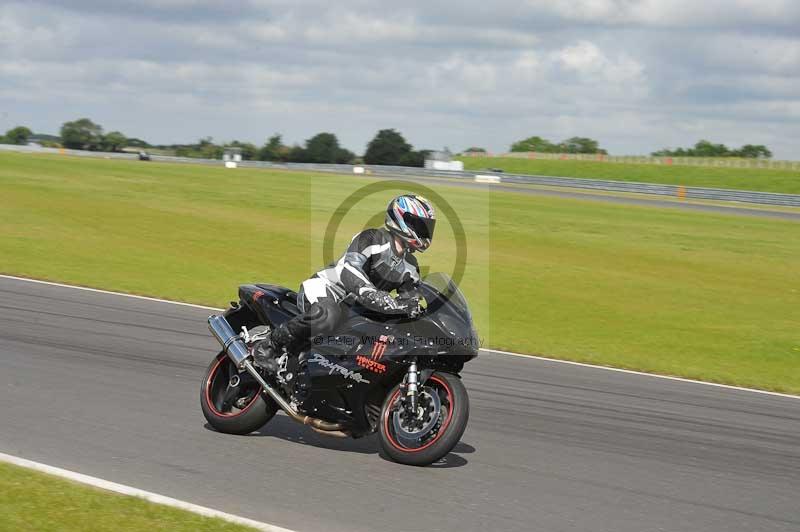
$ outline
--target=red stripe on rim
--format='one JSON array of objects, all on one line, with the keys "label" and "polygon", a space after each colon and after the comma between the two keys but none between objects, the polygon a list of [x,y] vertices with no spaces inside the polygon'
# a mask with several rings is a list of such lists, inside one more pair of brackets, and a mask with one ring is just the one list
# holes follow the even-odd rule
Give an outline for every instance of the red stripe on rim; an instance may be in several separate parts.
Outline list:
[{"label": "red stripe on rim", "polygon": [[[434,375],[429,378],[435,381],[442,385],[447,393],[450,405],[448,409],[448,414],[446,419],[440,428],[436,436],[430,441],[424,445],[418,448],[408,448],[404,447],[394,440],[389,429],[389,416],[390,408],[386,409],[383,418],[385,432],[390,443],[399,450],[405,452],[419,452],[429,447],[439,440],[446,430],[451,420],[453,411],[453,404],[454,404],[452,391],[449,386],[445,381]],[[390,401],[390,405],[394,404],[400,392],[399,388],[393,395]]]},{"label": "red stripe on rim", "polygon": [[215,365],[212,369],[206,382],[205,393],[206,402],[214,414],[221,417],[235,417],[243,414],[251,408],[255,403],[261,392],[261,387],[259,387],[258,391],[245,408],[236,413],[224,413],[217,410],[214,403],[211,399],[210,393],[211,383],[223,361],[229,360],[228,359],[227,355],[222,354]]}]

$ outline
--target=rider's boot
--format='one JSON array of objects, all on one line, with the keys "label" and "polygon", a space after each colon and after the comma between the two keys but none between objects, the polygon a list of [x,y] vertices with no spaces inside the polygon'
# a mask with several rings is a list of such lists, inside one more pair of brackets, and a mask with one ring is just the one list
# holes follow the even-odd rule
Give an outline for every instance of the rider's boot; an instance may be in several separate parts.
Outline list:
[{"label": "rider's boot", "polygon": [[292,343],[293,337],[285,325],[284,323],[272,330],[269,336],[257,344],[253,350],[253,356],[255,364],[273,373],[277,372],[279,368],[278,360],[285,352],[291,356],[290,344]]}]

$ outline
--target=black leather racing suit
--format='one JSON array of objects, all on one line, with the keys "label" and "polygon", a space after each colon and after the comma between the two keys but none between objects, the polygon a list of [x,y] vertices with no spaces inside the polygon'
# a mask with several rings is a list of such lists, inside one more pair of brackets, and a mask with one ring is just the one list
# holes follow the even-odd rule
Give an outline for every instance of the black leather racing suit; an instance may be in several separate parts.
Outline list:
[{"label": "black leather racing suit", "polygon": [[417,260],[409,250],[397,253],[392,234],[384,228],[365,230],[355,235],[343,256],[302,283],[298,296],[298,306],[302,313],[273,332],[273,344],[277,346],[284,345],[288,351],[296,353],[304,348],[313,336],[333,331],[339,323],[342,314],[340,302],[347,294],[361,295],[366,291],[377,289],[388,292],[396,289],[400,296],[409,295],[421,280]]}]

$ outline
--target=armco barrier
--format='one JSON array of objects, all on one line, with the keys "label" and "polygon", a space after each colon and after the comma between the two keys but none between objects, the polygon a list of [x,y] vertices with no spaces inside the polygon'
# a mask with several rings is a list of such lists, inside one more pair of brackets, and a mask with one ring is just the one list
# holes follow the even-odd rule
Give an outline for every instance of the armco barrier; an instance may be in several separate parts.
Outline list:
[{"label": "armco barrier", "polygon": [[[607,180],[500,173],[481,171],[480,176],[494,176],[501,182],[602,191],[667,196],[683,199],[713,200],[796,207],[800,207],[800,195],[712,188]],[[445,177],[475,181],[476,172],[436,170],[412,167],[361,165],[367,174],[385,177]],[[241,161],[238,166],[248,168],[280,169],[353,174],[354,165],[302,163],[277,163],[258,161]],[[6,145],[0,145],[0,150],[39,153],[51,153],[100,158],[129,159],[136,159],[138,155],[127,153],[113,153]],[[151,155],[153,161],[214,165],[223,165],[221,160]]]}]

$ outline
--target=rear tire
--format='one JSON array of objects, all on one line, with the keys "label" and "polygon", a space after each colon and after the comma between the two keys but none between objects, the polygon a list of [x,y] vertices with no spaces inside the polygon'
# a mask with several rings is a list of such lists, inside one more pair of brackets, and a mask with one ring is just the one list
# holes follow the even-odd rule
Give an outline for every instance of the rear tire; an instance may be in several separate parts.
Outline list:
[{"label": "rear tire", "polygon": [[[251,376],[245,373],[239,374],[234,365],[224,353],[219,353],[211,362],[202,380],[200,398],[202,412],[211,427],[222,433],[242,435],[250,433],[264,426],[277,413],[278,405],[270,398],[265,396],[261,387]],[[230,380],[238,376],[238,384],[231,388]]]},{"label": "rear tire", "polygon": [[469,401],[467,392],[460,378],[452,373],[437,372],[432,375],[421,389],[429,393],[434,391],[439,395],[441,402],[441,409],[437,423],[438,428],[423,435],[418,445],[414,447],[403,445],[396,436],[393,418],[400,395],[400,385],[395,386],[387,396],[382,407],[379,437],[383,450],[392,460],[406,465],[425,466],[437,461],[449,453],[458,443],[466,428],[469,416]]}]

